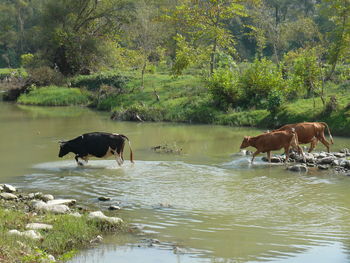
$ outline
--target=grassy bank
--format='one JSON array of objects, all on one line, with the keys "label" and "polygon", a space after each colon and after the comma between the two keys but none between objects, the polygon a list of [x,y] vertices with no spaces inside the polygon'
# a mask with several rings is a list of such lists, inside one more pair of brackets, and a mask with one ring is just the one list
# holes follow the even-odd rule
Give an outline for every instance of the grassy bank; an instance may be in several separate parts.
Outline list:
[{"label": "grassy bank", "polygon": [[122,120],[164,121],[177,122],[200,123],[267,128],[271,129],[289,123],[308,121],[323,121],[328,123],[333,133],[339,135],[349,135],[350,121],[350,88],[346,85],[331,85],[326,88],[326,101],[329,101],[330,96],[335,96],[337,100],[337,109],[327,113],[320,98],[310,99],[299,99],[292,102],[285,102],[273,117],[266,109],[248,110],[233,110],[221,111],[219,105],[215,105],[203,79],[197,76],[189,75],[184,75],[174,78],[167,74],[156,73],[145,75],[143,88],[140,75],[135,72],[126,72],[122,73],[112,72],[102,73],[86,76],[78,76],[69,80],[71,85],[78,88],[57,87],[53,86],[33,89],[28,94],[24,94],[19,97],[18,102],[24,104],[56,106],[60,105],[84,105],[88,104],[99,110],[111,112],[113,120]]},{"label": "grassy bank", "polygon": [[83,92],[77,88],[71,88],[52,86],[47,86],[49,87],[44,87],[31,89],[28,93],[23,94],[18,98],[17,102],[21,104],[33,105],[50,106],[59,106],[82,105],[87,105],[89,102],[89,96],[87,92]]},{"label": "grassy bank", "polygon": [[[17,262],[35,263],[42,262],[52,262],[49,257],[50,254],[57,260],[61,262],[68,260],[80,249],[89,247],[97,236],[116,231],[124,231],[125,227],[124,223],[116,225],[108,222],[92,219],[88,217],[87,213],[84,213],[79,217],[69,214],[55,214],[47,212],[34,212],[30,207],[30,203],[19,199],[12,201],[0,199],[0,262],[12,263]],[[15,229],[21,232],[27,231],[26,225],[30,223],[40,223],[50,224],[53,229],[45,230],[35,230],[41,235],[41,239],[35,239],[23,236],[11,235],[9,231]]]}]

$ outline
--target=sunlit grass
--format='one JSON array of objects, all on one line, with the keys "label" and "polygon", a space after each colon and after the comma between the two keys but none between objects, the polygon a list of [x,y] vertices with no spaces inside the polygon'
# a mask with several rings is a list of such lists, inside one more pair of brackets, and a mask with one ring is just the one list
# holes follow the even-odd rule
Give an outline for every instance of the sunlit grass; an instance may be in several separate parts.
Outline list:
[{"label": "sunlit grass", "polygon": [[52,86],[47,86],[49,87],[36,88],[30,91],[26,94],[22,94],[18,99],[18,103],[31,105],[52,106],[59,106],[80,105],[85,105],[89,103],[89,98],[88,94],[84,93],[78,88],[71,88]]}]

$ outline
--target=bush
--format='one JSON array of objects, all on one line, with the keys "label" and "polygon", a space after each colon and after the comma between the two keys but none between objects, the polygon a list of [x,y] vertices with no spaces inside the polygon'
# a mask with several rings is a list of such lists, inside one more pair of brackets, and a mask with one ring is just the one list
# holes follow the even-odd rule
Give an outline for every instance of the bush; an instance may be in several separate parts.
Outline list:
[{"label": "bush", "polygon": [[283,96],[281,92],[275,90],[271,92],[270,93],[267,100],[267,110],[273,115],[275,115],[279,110],[280,109],[283,102]]},{"label": "bush", "polygon": [[292,51],[285,55],[284,60],[284,66],[283,66],[287,76],[289,85],[288,93],[293,93],[288,97],[304,97],[309,98],[320,93],[322,85],[322,80],[323,70],[320,65],[319,60],[320,60],[318,52],[315,47],[312,49],[301,49],[297,51]]},{"label": "bush", "polygon": [[125,90],[126,85],[130,79],[128,77],[119,75],[114,73],[96,73],[98,74],[88,75],[80,75],[71,79],[71,85],[75,87],[85,87],[89,90],[93,91],[97,91],[100,87],[101,85],[105,85],[113,87],[120,90],[122,92],[124,88]]},{"label": "bush", "polygon": [[215,71],[213,75],[207,80],[207,84],[210,92],[212,94],[215,105],[224,110],[227,110],[229,106],[236,104],[242,96],[242,91],[238,84],[239,78],[238,73],[230,70],[222,68]]},{"label": "bush", "polygon": [[40,66],[42,67],[31,68],[27,69],[31,83],[35,84],[37,86],[59,85],[61,85],[64,83],[65,79],[61,73],[47,66]]},{"label": "bush", "polygon": [[265,59],[260,60],[256,59],[243,73],[240,79],[240,85],[242,90],[244,91],[243,106],[250,107],[254,107],[259,108],[265,104],[268,97],[271,92],[275,90],[282,90],[285,85],[285,82],[282,76],[281,72],[278,68],[272,61]]}]

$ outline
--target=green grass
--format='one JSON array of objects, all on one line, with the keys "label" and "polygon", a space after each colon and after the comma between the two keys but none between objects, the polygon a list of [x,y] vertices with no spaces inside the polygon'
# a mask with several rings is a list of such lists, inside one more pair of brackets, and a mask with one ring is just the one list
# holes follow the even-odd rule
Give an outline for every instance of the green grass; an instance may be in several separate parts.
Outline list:
[{"label": "green grass", "polygon": [[[124,226],[120,224],[120,227],[111,229],[110,225],[102,224],[95,221],[91,221],[85,214],[81,217],[76,217],[68,215],[40,214],[36,216],[31,215],[21,210],[6,209],[0,206],[0,262],[41,262],[41,259],[45,259],[50,254],[63,261],[68,260],[79,249],[90,246],[90,240],[104,233],[114,231],[123,231]],[[36,222],[45,223],[53,225],[53,229],[49,230],[41,230],[39,231],[43,238],[42,240],[32,240],[27,238],[10,235],[8,235],[9,230],[14,229],[21,231],[25,231],[25,224]]]},{"label": "green grass", "polygon": [[17,102],[21,104],[33,105],[48,106],[59,106],[82,105],[87,105],[89,102],[89,95],[77,88],[71,88],[52,86],[38,88],[32,89],[28,94],[23,94],[18,98]]}]

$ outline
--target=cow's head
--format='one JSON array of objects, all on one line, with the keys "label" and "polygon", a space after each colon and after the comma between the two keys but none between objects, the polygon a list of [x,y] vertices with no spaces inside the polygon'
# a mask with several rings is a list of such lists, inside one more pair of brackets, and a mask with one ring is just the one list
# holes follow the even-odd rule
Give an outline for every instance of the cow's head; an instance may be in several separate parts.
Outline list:
[{"label": "cow's head", "polygon": [[69,143],[66,141],[59,141],[60,146],[60,150],[58,156],[61,157],[62,157],[69,153],[70,151]]},{"label": "cow's head", "polygon": [[250,146],[250,138],[252,137],[248,136],[245,136],[241,144],[240,149],[246,148],[246,147]]}]

